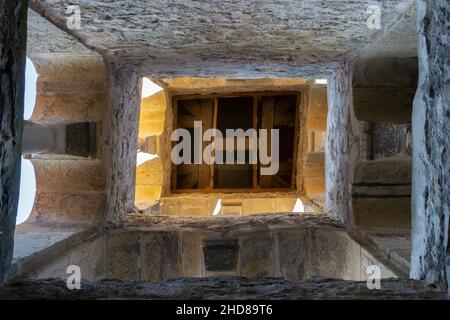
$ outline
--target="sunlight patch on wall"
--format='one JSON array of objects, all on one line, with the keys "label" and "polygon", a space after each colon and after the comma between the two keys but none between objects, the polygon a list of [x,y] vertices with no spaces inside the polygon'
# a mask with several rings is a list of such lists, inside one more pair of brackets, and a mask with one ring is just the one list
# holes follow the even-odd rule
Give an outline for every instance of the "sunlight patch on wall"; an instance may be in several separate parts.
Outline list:
[{"label": "sunlight patch on wall", "polygon": [[221,211],[221,201],[223,200],[219,199],[217,202],[217,203],[212,215],[215,216],[219,215]]},{"label": "sunlight patch on wall", "polygon": [[138,151],[137,156],[137,166],[141,165],[147,162],[148,161],[152,160],[159,157],[155,154],[152,154]]},{"label": "sunlight patch on wall", "polygon": [[142,94],[141,98],[143,99],[153,95],[163,90],[164,89],[149,79],[145,77],[143,78],[142,89]]},{"label": "sunlight patch on wall", "polygon": [[16,220],[16,224],[20,224],[26,221],[29,217],[33,208],[35,198],[36,190],[36,182],[34,168],[30,160],[22,159],[21,168],[20,190],[19,199],[18,211]]},{"label": "sunlight patch on wall", "polygon": [[35,105],[36,99],[36,86],[38,75],[34,66],[31,60],[28,57],[26,60],[25,89],[24,112],[24,119],[29,120],[32,116]]},{"label": "sunlight patch on wall", "polygon": [[302,201],[298,198],[297,198],[296,202],[292,211],[293,212],[297,213],[301,213],[305,212],[305,209]]},{"label": "sunlight patch on wall", "polygon": [[325,84],[326,86],[327,82],[327,79],[316,79],[315,82],[317,84]]}]

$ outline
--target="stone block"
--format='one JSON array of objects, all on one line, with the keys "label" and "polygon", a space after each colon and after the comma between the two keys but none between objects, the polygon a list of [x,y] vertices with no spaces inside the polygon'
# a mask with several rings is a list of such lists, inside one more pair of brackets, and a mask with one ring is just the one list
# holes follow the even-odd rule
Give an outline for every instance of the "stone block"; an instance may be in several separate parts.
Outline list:
[{"label": "stone block", "polygon": [[50,262],[41,268],[35,273],[34,273],[33,277],[40,279],[56,278],[65,279],[69,276],[66,272],[68,266],[70,265],[69,257],[68,253],[61,256]]},{"label": "stone block", "polygon": [[307,129],[309,130],[326,131],[327,127],[327,115],[328,109],[327,94],[327,90],[326,86],[317,87],[313,86],[310,89],[309,94],[307,122]]},{"label": "stone block", "polygon": [[245,215],[251,214],[268,213],[273,213],[274,211],[274,198],[257,198],[255,199],[242,199],[242,214]]},{"label": "stone block", "polygon": [[408,195],[403,197],[359,198],[353,198],[353,208],[355,224],[364,228],[388,228],[409,229],[411,226],[411,199]]},{"label": "stone block", "polygon": [[108,236],[107,241],[108,258],[107,259],[107,277],[110,278],[125,280],[135,280],[140,278],[141,271],[140,264],[141,247],[140,242],[140,235],[136,232],[124,232],[126,233],[113,234]]},{"label": "stone block", "polygon": [[183,232],[181,235],[182,239],[181,252],[182,276],[187,277],[201,277],[203,273],[203,252],[202,245],[203,241],[203,237],[200,233]]},{"label": "stone block", "polygon": [[239,251],[237,240],[211,240],[205,239],[203,248],[204,252],[205,271],[214,272],[234,272],[237,270],[237,266]]},{"label": "stone block", "polygon": [[275,212],[292,212],[293,209],[295,205],[297,198],[293,197],[289,198],[275,198],[274,201],[274,208]]},{"label": "stone block", "polygon": [[311,230],[311,242],[310,271],[313,276],[329,277],[334,278],[342,278],[347,272],[347,263],[351,263],[347,258],[348,234],[344,231],[342,231],[325,228],[315,228]]},{"label": "stone block", "polygon": [[354,104],[356,117],[359,121],[380,122],[398,123],[398,124],[411,122],[413,100],[415,91],[415,87],[406,88],[400,87],[374,87],[370,88],[354,88]]},{"label": "stone block", "polygon": [[72,192],[79,191],[103,191],[105,188],[105,183],[104,168],[102,162],[94,159],[81,161],[75,160],[48,160],[36,159],[32,161],[35,170],[37,187],[42,191]]},{"label": "stone block", "polygon": [[106,195],[102,192],[80,193],[75,193],[69,192],[65,193],[55,192],[37,192],[34,207],[35,212],[33,216],[36,220],[50,222],[65,222],[75,223],[98,222],[104,211],[106,200]]},{"label": "stone block", "polygon": [[367,280],[368,275],[367,272],[367,268],[370,266],[376,265],[380,268],[381,276],[382,279],[387,278],[397,278],[397,275],[394,273],[380,262],[370,253],[365,249],[361,247],[361,280]]},{"label": "stone block", "polygon": [[308,255],[309,247],[309,231],[306,229],[298,229],[296,230],[282,230],[277,233],[278,244],[279,270],[276,268],[274,276],[281,276],[286,279],[291,280],[303,280],[308,274],[309,262],[308,264],[309,254]]},{"label": "stone block", "polygon": [[246,277],[269,276],[274,276],[274,257],[275,259],[274,250],[274,243],[273,234],[270,232],[263,232],[265,233],[255,234],[241,239],[240,252],[240,275]]},{"label": "stone block", "polygon": [[106,238],[103,236],[94,240],[86,242],[79,246],[74,250],[71,251],[69,259],[70,265],[76,265],[80,267],[82,279],[92,281],[101,279],[105,277],[106,255]]},{"label": "stone block", "polygon": [[358,162],[355,168],[354,180],[353,184],[411,184],[412,176],[412,161],[411,157],[394,157],[390,158],[368,161],[362,161]]},{"label": "stone block", "polygon": [[143,248],[142,259],[142,280],[153,282],[182,276],[182,272],[180,252],[180,235],[176,232],[144,232],[142,235],[142,244]]}]

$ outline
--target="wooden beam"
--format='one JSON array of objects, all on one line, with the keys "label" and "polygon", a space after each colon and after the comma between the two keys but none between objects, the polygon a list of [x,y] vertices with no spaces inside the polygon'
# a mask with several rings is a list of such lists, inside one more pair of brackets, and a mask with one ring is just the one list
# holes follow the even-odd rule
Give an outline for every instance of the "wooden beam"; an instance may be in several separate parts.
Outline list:
[{"label": "wooden beam", "polygon": [[[261,128],[268,130],[267,139],[268,139],[267,144],[268,151],[271,150],[271,135],[270,130],[273,129],[274,107],[274,97],[263,97],[262,102],[262,119]],[[271,184],[271,176],[261,176],[260,183],[261,187],[270,188]]]},{"label": "wooden beam", "polygon": [[[258,110],[258,101],[259,97],[255,95],[253,98],[253,128],[257,133],[258,131],[258,124],[257,120]],[[253,188],[257,188],[258,186],[258,175],[257,177],[258,171],[258,163],[255,163],[253,166]],[[257,152],[258,148],[257,150],[254,150],[254,152]]]},{"label": "wooden beam", "polygon": [[276,192],[283,193],[292,193],[296,192],[296,189],[288,188],[228,188],[230,189],[224,188],[218,188],[214,189],[176,189],[172,190],[172,194],[193,193],[249,193],[278,193]]},{"label": "wooden beam", "polygon": [[[298,146],[300,139],[298,135],[299,135],[299,131],[300,115],[301,114],[299,111],[300,107],[304,105],[304,100],[303,95],[301,93],[297,94],[297,95],[295,111],[295,115],[294,140],[293,162],[292,165],[292,173],[291,186],[293,189],[296,185],[297,166],[298,154],[298,150],[299,146]],[[302,107],[302,110],[306,111],[306,109]],[[303,149],[307,148],[303,145]],[[302,140],[306,141],[306,138]]]},{"label": "wooden beam", "polygon": [[[211,99],[200,100],[200,109],[199,116],[197,120],[201,120],[203,125],[203,133],[209,129],[213,127],[214,107],[213,108],[214,101]],[[210,187],[210,166],[202,161],[202,164],[197,166],[198,170],[198,188],[206,188]],[[203,149],[207,146],[208,142],[202,142],[202,156],[203,154]]]},{"label": "wooden beam", "polygon": [[[178,102],[177,100],[173,100],[173,130],[179,129],[178,128]],[[177,189],[177,167],[176,165],[172,163],[172,169],[171,173],[172,177],[171,176],[172,185],[172,189]],[[172,142],[172,149],[175,145],[175,142]],[[169,157],[171,156],[170,154]]]},{"label": "wooden beam", "polygon": [[252,91],[247,92],[229,93],[225,93],[203,94],[196,94],[178,95],[174,95],[172,99],[179,100],[204,99],[225,98],[242,97],[263,96],[278,96],[297,95],[299,91],[289,90],[281,90],[279,91],[269,91],[265,92],[257,91],[258,92]]},{"label": "wooden beam", "polygon": [[[212,147],[214,151],[212,153],[212,163],[210,166],[210,183],[209,188],[212,189],[214,188],[214,179],[215,163],[214,165],[215,159],[215,137],[212,141]],[[214,102],[213,119],[212,128],[215,129],[217,128],[217,124],[218,106],[218,98],[214,98]]]}]

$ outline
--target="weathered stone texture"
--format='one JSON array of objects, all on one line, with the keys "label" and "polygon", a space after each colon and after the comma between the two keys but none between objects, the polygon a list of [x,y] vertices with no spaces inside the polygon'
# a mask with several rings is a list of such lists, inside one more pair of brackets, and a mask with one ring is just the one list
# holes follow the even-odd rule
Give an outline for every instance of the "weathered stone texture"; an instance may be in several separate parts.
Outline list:
[{"label": "weathered stone texture", "polygon": [[140,234],[136,232],[128,232],[120,234],[120,236],[112,234],[107,239],[107,250],[108,250],[106,263],[107,267],[106,278],[118,278],[126,280],[140,279],[142,272],[140,262],[140,257],[142,252],[142,248],[140,244]]},{"label": "weathered stone texture", "polygon": [[305,188],[308,198],[317,203],[323,205],[325,197],[325,152],[309,152],[306,163],[304,172]]},{"label": "weathered stone texture", "polygon": [[36,197],[32,213],[26,223],[39,223],[44,225],[54,223],[79,224],[98,223],[102,219],[105,208],[105,187],[104,166],[99,160],[93,159],[33,159],[32,161],[35,172],[36,180]]},{"label": "weathered stone texture", "polygon": [[106,219],[108,223],[116,223],[124,219],[126,215],[136,210],[134,205],[135,193],[136,161],[136,157],[138,146],[138,131],[139,109],[141,94],[141,82],[138,76],[133,72],[113,64],[109,65],[110,93],[109,107],[104,121],[105,135],[105,146],[104,155],[106,163],[107,204]]},{"label": "weathered stone texture", "polygon": [[151,232],[151,233],[142,233],[142,242],[141,246],[143,251],[142,273],[141,278],[146,281],[161,281],[159,280],[182,276],[181,271],[181,266],[180,237],[179,233],[171,232]]},{"label": "weathered stone texture", "polygon": [[[36,177],[36,200],[32,214],[26,223],[37,223],[45,225],[59,223],[79,224],[98,223],[104,216],[106,199],[105,164],[97,158],[101,149],[101,127],[100,122],[105,116],[107,103],[108,85],[107,73],[104,61],[100,54],[87,48],[67,33],[59,29],[49,21],[30,10],[28,16],[27,54],[35,66],[39,76],[36,85],[36,102],[32,117],[33,122],[48,125],[54,134],[55,143],[45,154],[31,155]],[[68,154],[87,158],[68,157]]]},{"label": "weathered stone texture", "polygon": [[359,161],[355,168],[352,189],[352,195],[353,213],[356,225],[363,228],[389,228],[410,229],[411,225],[411,179],[412,165],[410,156],[404,157],[393,157],[368,161]]},{"label": "weathered stone texture", "polygon": [[266,276],[270,276],[274,274],[278,258],[275,255],[273,234],[269,233],[256,233],[242,239],[240,245],[240,272],[241,276],[249,277]]},{"label": "weathered stone texture", "polygon": [[17,212],[19,192],[21,153],[21,145],[23,125],[25,64],[26,54],[27,12],[28,1],[9,0],[0,2],[0,133],[0,286],[3,281],[6,273],[10,266],[13,252],[13,241]]},{"label": "weathered stone texture", "polygon": [[203,238],[201,234],[192,232],[182,232],[181,235],[181,250],[180,254],[181,258],[181,263],[182,275],[188,277],[198,277],[202,276],[204,270],[203,265],[203,251],[202,244]]},{"label": "weathered stone texture", "polygon": [[376,248],[377,252],[397,266],[402,270],[406,278],[409,274],[410,270],[411,242],[411,234],[409,230],[407,231],[399,232],[395,230],[386,231],[372,232],[368,232],[367,235],[370,244]]},{"label": "weathered stone texture", "polygon": [[[82,267],[83,279],[90,280],[103,279],[138,280],[153,282],[179,277],[240,276],[253,278],[261,276],[280,277],[290,280],[303,280],[318,276],[356,280],[366,280],[366,265],[377,264],[383,269],[382,278],[399,276],[391,265],[385,263],[388,259],[375,257],[367,251],[367,243],[352,237],[346,230],[335,225],[325,216],[302,217],[297,215],[285,215],[279,214],[268,217],[201,218],[185,221],[181,218],[147,218],[146,223],[115,228],[99,234],[85,231],[76,233],[61,241],[51,243],[49,248],[30,248],[34,254],[18,259],[10,279],[15,279],[22,276],[35,277],[67,277],[65,270],[71,263]],[[29,237],[39,240],[45,230],[41,228]],[[52,237],[60,237],[65,235],[55,233]]]},{"label": "weathered stone texture", "polygon": [[[276,77],[306,75],[325,73],[346,55],[362,50],[380,31],[366,28],[368,4],[366,0],[340,1],[297,0],[279,1],[222,0],[199,3],[195,1],[149,1],[139,0],[131,2],[125,0],[101,1],[80,0],[82,19],[80,30],[68,30],[85,43],[116,62],[127,63],[136,70],[155,76],[203,76],[214,77],[219,75],[238,78],[249,77]],[[33,1],[32,7],[62,28],[67,30],[65,14],[67,1],[57,0]],[[382,10],[381,23],[384,27],[410,7],[412,0],[380,0]]]},{"label": "weathered stone texture", "polygon": [[355,64],[355,68],[353,78],[353,90],[354,108],[357,119],[361,121],[378,122],[384,122],[402,124],[411,122],[412,104],[417,83],[417,58],[361,58]]},{"label": "weathered stone texture", "polygon": [[310,237],[310,233],[308,229],[304,229],[300,230],[292,230],[280,231],[277,236],[277,246],[279,263],[276,276],[280,276],[287,279],[299,280],[307,278],[312,273],[309,273],[309,246],[313,240]]},{"label": "weathered stone texture", "polygon": [[140,209],[146,209],[160,199],[162,189],[163,185],[163,166],[162,159],[159,157],[148,161],[138,166],[136,170],[136,191],[135,198],[136,206]]},{"label": "weathered stone texture", "polygon": [[155,283],[116,281],[102,281],[94,282],[82,281],[81,290],[67,290],[66,282],[59,279],[41,280],[19,280],[0,290],[0,299],[94,299],[150,299],[173,300],[177,299],[186,300],[244,300],[248,299],[261,300],[273,299],[292,300],[315,300],[322,299],[345,300],[427,300],[446,299],[445,294],[441,291],[426,286],[423,282],[419,281],[400,279],[388,279],[382,281],[382,288],[378,290],[368,290],[366,281],[358,282],[321,278],[317,278],[306,281],[292,281],[263,277],[250,279],[233,277],[216,277],[203,279],[191,278],[173,279]]},{"label": "weathered stone texture", "polygon": [[448,251],[450,204],[450,57],[450,42],[449,38],[450,20],[450,3],[446,1],[424,0],[417,0],[417,16],[419,36],[419,85],[414,102],[413,113],[413,154],[412,209],[413,219],[412,242],[411,277],[415,279],[424,279],[428,283],[446,285],[445,262]]},{"label": "weathered stone texture", "polygon": [[410,142],[411,134],[411,124],[400,125],[385,123],[374,123],[372,127],[373,129],[373,134],[372,138],[373,142],[373,159],[392,157],[400,155],[411,155],[411,146]]},{"label": "weathered stone texture", "polygon": [[333,73],[328,84],[328,127],[326,144],[325,148],[326,194],[326,206],[331,216],[347,224],[351,224],[353,220],[352,216],[351,195],[351,185],[353,177],[353,170],[357,160],[360,158],[360,131],[359,124],[354,115],[352,93],[352,64],[348,61],[341,64]]},{"label": "weathered stone texture", "polygon": [[236,239],[205,239],[203,248],[204,256],[205,272],[226,272],[237,273],[237,265],[239,254],[239,247]]},{"label": "weathered stone texture", "polygon": [[62,121],[67,122],[99,121],[103,118],[106,107],[108,90],[105,65],[100,54],[87,48],[67,33],[59,29],[50,22],[33,11],[29,9],[28,18],[29,31],[27,38],[28,51],[27,55],[33,63],[39,76],[36,85],[36,101],[32,121],[41,121],[53,123]]}]

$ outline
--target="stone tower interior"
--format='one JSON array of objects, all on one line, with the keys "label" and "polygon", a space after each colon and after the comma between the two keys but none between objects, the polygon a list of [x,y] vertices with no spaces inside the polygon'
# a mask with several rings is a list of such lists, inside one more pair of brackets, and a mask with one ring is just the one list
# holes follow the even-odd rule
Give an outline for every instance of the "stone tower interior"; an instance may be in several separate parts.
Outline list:
[{"label": "stone tower interior", "polygon": [[[274,298],[297,299],[320,298],[346,299],[373,298],[374,292],[366,284],[372,266],[379,268],[382,286],[375,298],[446,299],[450,274],[449,224],[450,208],[450,40],[450,2],[433,0],[249,1],[153,1],[135,0],[87,1],[39,0],[29,1],[14,0],[0,3],[1,48],[1,57],[0,218],[0,298],[22,297],[111,298]],[[276,174],[264,175],[265,162],[224,164],[196,162],[194,153],[190,163],[176,164],[173,159],[175,129],[195,134],[198,120],[203,124],[200,139],[207,129],[279,130],[279,162]],[[30,161],[34,169],[36,188],[33,207],[27,221],[15,225],[19,198],[20,161]],[[36,100],[31,119],[23,120],[24,64],[27,56],[37,71]],[[213,158],[227,157],[228,136],[200,140],[200,156],[210,141],[214,147]],[[65,287],[71,265],[80,269],[83,287],[77,296]],[[366,23],[374,4],[380,8],[380,27],[370,28]],[[251,158],[250,138],[236,148]],[[70,23],[78,7],[81,19],[78,26]]]}]

